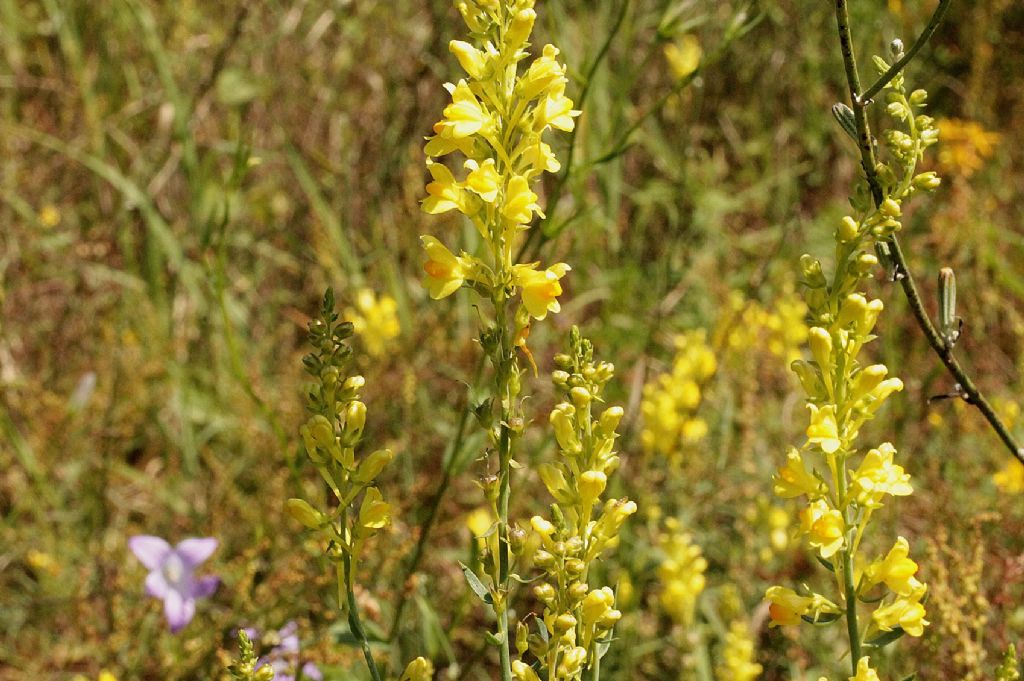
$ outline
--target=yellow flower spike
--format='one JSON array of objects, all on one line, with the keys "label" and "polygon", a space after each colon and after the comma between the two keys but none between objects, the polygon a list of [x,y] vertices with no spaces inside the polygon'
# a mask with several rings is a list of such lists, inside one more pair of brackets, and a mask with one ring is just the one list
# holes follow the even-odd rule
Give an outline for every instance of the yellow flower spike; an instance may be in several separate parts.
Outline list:
[{"label": "yellow flower spike", "polygon": [[439,214],[454,210],[468,214],[467,198],[461,184],[456,181],[452,173],[444,164],[427,161],[427,167],[433,179],[426,187],[428,196],[421,201],[422,210],[429,214]]},{"label": "yellow flower spike", "polygon": [[892,463],[896,450],[890,443],[884,443],[876,449],[870,450],[864,457],[859,467],[852,475],[852,488],[855,492],[857,501],[868,508],[880,508],[883,495],[904,496],[910,495],[913,491],[910,481],[910,477],[901,466]]},{"label": "yellow flower spike", "polygon": [[842,444],[839,438],[838,427],[835,415],[835,405],[827,405],[820,407],[808,403],[807,408],[811,411],[811,422],[806,431],[809,443],[818,445],[825,454],[834,454]]},{"label": "yellow flower spike", "polygon": [[899,626],[910,636],[918,637],[922,635],[924,629],[929,623],[925,618],[926,612],[924,607],[920,602],[926,591],[926,585],[921,584],[908,595],[901,595],[891,604],[878,608],[872,615],[873,622],[881,631],[890,631]]},{"label": "yellow flower spike", "polygon": [[849,681],[880,681],[879,677],[875,671],[870,666],[870,661],[868,657],[862,657],[858,662],[856,675],[852,677],[849,677]]},{"label": "yellow flower spike", "polygon": [[802,617],[810,612],[813,598],[801,596],[792,590],[781,586],[772,586],[767,589],[765,598],[769,603],[769,614],[771,621],[770,626],[787,626],[799,624]]},{"label": "yellow flower spike", "polygon": [[799,451],[791,447],[787,454],[787,462],[774,477],[774,493],[779,497],[789,499],[805,495],[812,501],[822,495],[824,488],[822,481],[815,477],[807,468]]},{"label": "yellow flower spike", "polygon": [[424,270],[427,276],[426,285],[431,297],[435,299],[440,299],[452,294],[465,283],[469,276],[470,267],[464,258],[458,257],[453,254],[439,241],[434,237],[425,235],[420,237],[428,258],[424,266]]},{"label": "yellow flower spike", "polygon": [[465,168],[470,170],[465,182],[465,186],[482,198],[485,202],[493,204],[497,199],[502,180],[501,175],[497,172],[494,159],[488,158],[481,164],[471,158],[465,162]]},{"label": "yellow flower spike", "polygon": [[818,549],[822,558],[829,558],[845,545],[845,524],[841,513],[837,510],[830,507],[826,501],[820,499],[813,502],[800,513],[801,525],[802,532],[808,536],[808,540],[811,546]]},{"label": "yellow flower spike", "polygon": [[885,583],[887,587],[896,593],[904,596],[909,595],[922,585],[914,576],[918,569],[918,564],[909,558],[909,545],[906,539],[900,535],[892,548],[884,558],[874,562],[865,570],[865,579],[871,584]]},{"label": "yellow flower spike", "polygon": [[399,680],[400,681],[432,681],[434,674],[434,667],[431,661],[423,657],[417,657],[407,666]]},{"label": "yellow flower spike", "polygon": [[512,177],[506,188],[506,193],[502,213],[507,219],[516,224],[521,225],[528,224],[532,219],[534,213],[544,216],[537,201],[539,196],[531,190],[528,178],[518,175]]},{"label": "yellow flower spike", "polygon": [[522,303],[532,317],[538,320],[544,319],[548,312],[558,313],[561,308],[557,298],[562,292],[560,281],[571,268],[566,263],[558,263],[542,271],[535,270],[532,265],[517,265],[513,267],[513,283],[522,289]]},{"label": "yellow flower spike", "polygon": [[460,80],[458,84],[454,86],[446,85],[452,96],[452,103],[445,107],[441,124],[442,130],[448,130],[453,138],[464,138],[486,130],[494,123],[491,116],[474,94],[465,80]]},{"label": "yellow flower spike", "polygon": [[475,48],[471,44],[464,41],[456,40],[452,40],[449,44],[449,50],[457,59],[462,67],[470,77],[475,80],[479,80],[483,78],[487,66],[487,62],[484,52]]},{"label": "yellow flower spike", "polygon": [[346,318],[352,322],[355,332],[361,336],[367,351],[372,357],[382,357],[388,352],[390,343],[402,332],[397,314],[397,303],[391,296],[383,295],[378,298],[372,290],[363,288],[356,293],[354,308],[346,310]]},{"label": "yellow flower spike", "polygon": [[733,681],[755,681],[762,672],[764,668],[756,662],[756,655],[755,644],[748,625],[742,621],[733,621],[725,636],[721,653],[721,663],[718,667],[717,672],[718,678]]}]

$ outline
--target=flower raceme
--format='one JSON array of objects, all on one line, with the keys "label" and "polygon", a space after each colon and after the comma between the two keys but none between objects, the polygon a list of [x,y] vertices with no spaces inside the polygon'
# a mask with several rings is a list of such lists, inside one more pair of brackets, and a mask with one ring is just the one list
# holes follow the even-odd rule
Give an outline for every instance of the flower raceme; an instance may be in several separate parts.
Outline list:
[{"label": "flower raceme", "polygon": [[[427,168],[432,178],[421,206],[426,213],[438,214],[456,210],[470,219],[488,246],[482,258],[471,255],[453,256],[436,238],[423,237],[428,260],[425,266],[427,288],[434,299],[448,296],[465,283],[476,283],[500,297],[508,290],[521,292],[521,303],[530,316],[538,320],[559,309],[557,298],[562,291],[559,281],[570,268],[562,263],[545,268],[512,262],[515,237],[543,212],[533,186],[543,172],[558,172],[560,164],[543,137],[548,130],[572,131],[579,113],[565,94],[567,68],[557,60],[559,50],[547,44],[525,70],[519,66],[530,57],[528,40],[536,17],[532,0],[496,0],[459,3],[460,11],[474,36],[474,43],[454,39],[448,46],[468,78],[444,85],[451,97],[426,144]],[[458,153],[465,157],[457,178],[454,163],[437,160]]]}]

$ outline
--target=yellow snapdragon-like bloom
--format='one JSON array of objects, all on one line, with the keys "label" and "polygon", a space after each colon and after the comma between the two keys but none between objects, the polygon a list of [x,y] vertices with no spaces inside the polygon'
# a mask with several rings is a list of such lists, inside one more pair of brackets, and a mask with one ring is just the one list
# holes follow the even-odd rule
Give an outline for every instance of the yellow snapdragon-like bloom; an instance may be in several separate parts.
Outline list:
[{"label": "yellow snapdragon-like bloom", "polygon": [[725,636],[721,653],[721,663],[718,668],[718,678],[733,681],[753,681],[763,672],[763,667],[756,662],[756,656],[755,643],[751,635],[749,627],[744,621],[734,621]]},{"label": "yellow snapdragon-like bloom", "polygon": [[918,564],[909,558],[909,545],[906,539],[901,536],[897,540],[894,546],[884,558],[874,562],[865,570],[865,577],[869,584],[883,583],[894,592],[901,595],[909,595],[922,585],[914,576],[918,569]]},{"label": "yellow snapdragon-like bloom", "polygon": [[427,186],[428,197],[422,201],[422,207],[425,212],[432,214],[438,214],[457,209],[465,213],[469,213],[468,198],[463,190],[461,183],[457,182],[449,169],[442,163],[428,162],[428,169],[433,179]]},{"label": "yellow snapdragon-like bloom", "polygon": [[423,657],[418,657],[409,663],[398,681],[431,681],[434,677],[434,667],[431,661]]},{"label": "yellow snapdragon-like bloom", "polygon": [[562,292],[562,287],[560,281],[571,268],[566,263],[558,263],[544,270],[536,270],[534,265],[517,265],[513,267],[513,282],[522,289],[522,299],[524,307],[533,318],[540,320],[545,318],[548,312],[560,312],[558,297]]},{"label": "yellow snapdragon-like bloom", "polygon": [[799,624],[804,615],[816,620],[823,615],[840,613],[838,606],[820,594],[813,594],[809,596],[801,596],[792,590],[781,586],[772,586],[767,589],[765,598],[769,603],[769,613],[771,621],[771,626],[783,626]]},{"label": "yellow snapdragon-like bloom", "polygon": [[873,622],[881,631],[890,631],[900,626],[909,636],[918,637],[922,635],[924,628],[930,623],[925,619],[926,611],[921,601],[927,589],[926,585],[920,584],[908,595],[901,595],[893,602],[888,605],[878,608],[872,615]]},{"label": "yellow snapdragon-like bloom", "polygon": [[443,298],[455,292],[469,278],[470,266],[466,259],[453,254],[435,238],[430,236],[422,236],[421,240],[427,253],[428,259],[424,266],[427,277],[426,281],[428,290],[432,298],[437,299]]},{"label": "yellow snapdragon-like bloom", "polygon": [[869,657],[863,657],[858,662],[856,675],[852,677],[849,677],[849,681],[880,681],[879,677],[875,670],[871,668]]},{"label": "yellow snapdragon-like bloom", "polygon": [[659,601],[663,610],[678,624],[688,627],[692,624],[698,599],[706,584],[705,572],[708,566],[700,547],[694,543],[691,535],[680,530],[678,521],[671,519],[666,523],[670,533],[662,537],[659,543],[665,557],[657,569],[658,578],[662,586]]},{"label": "yellow snapdragon-like bloom", "polygon": [[468,137],[484,130],[493,124],[493,118],[465,80],[460,80],[457,85],[445,84],[452,97],[452,102],[443,111],[444,118],[440,123],[442,134],[446,132],[453,138],[463,138]]},{"label": "yellow snapdragon-like bloom", "polygon": [[909,481],[910,477],[901,466],[892,463],[896,449],[889,443],[884,443],[876,449],[870,450],[865,456],[852,478],[852,487],[856,493],[858,502],[868,508],[877,508],[881,506],[881,499],[886,494],[897,496],[906,496],[912,493],[913,489]]},{"label": "yellow snapdragon-like bloom", "polygon": [[352,322],[355,332],[360,335],[369,354],[373,357],[381,357],[388,351],[391,342],[400,334],[401,330],[397,315],[397,302],[388,295],[377,296],[371,289],[361,289],[356,292],[355,305],[346,312],[347,319]]},{"label": "yellow snapdragon-like bloom", "polygon": [[845,525],[842,515],[838,510],[831,508],[827,502],[819,499],[813,502],[800,513],[802,532],[807,535],[811,546],[819,549],[822,558],[829,558],[845,545]]},{"label": "yellow snapdragon-like bloom", "polygon": [[790,448],[787,454],[787,463],[781,468],[773,479],[774,483],[774,491],[777,496],[788,499],[806,495],[811,501],[821,496],[824,490],[824,484],[808,470],[799,451],[794,448]]},{"label": "yellow snapdragon-like bloom", "polygon": [[831,405],[818,406],[808,403],[807,408],[811,411],[811,421],[806,431],[808,442],[812,444],[816,444],[827,454],[834,454],[841,446],[835,412],[835,407]]}]

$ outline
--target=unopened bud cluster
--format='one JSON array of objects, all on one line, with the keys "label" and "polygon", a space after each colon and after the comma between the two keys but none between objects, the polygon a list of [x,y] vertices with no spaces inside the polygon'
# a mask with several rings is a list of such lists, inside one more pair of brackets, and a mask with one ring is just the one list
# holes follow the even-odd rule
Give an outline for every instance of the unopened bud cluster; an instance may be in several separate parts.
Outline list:
[{"label": "unopened bud cluster", "polygon": [[[520,659],[512,665],[515,677],[521,681],[531,681],[538,678],[579,679],[600,652],[598,644],[609,639],[622,614],[615,607],[615,595],[609,586],[595,587],[588,582],[589,568],[603,553],[617,544],[621,526],[636,510],[636,504],[628,499],[603,499],[610,477],[619,466],[619,458],[615,451],[616,430],[623,415],[622,407],[608,406],[598,413],[603,387],[613,375],[614,367],[608,362],[594,362],[592,345],[574,327],[570,335],[570,352],[556,356],[552,379],[563,400],[551,411],[550,420],[559,449],[557,461],[541,465],[539,475],[556,502],[551,506],[551,517],[533,516],[531,526],[541,543],[532,560],[542,573],[532,592],[544,607],[537,633],[531,634],[522,624],[516,645]],[[542,673],[539,677],[524,658],[535,658]]]},{"label": "unopened bud cluster", "polygon": [[308,408],[312,414],[300,430],[305,452],[336,498],[338,510],[318,509],[306,500],[295,498],[287,500],[287,511],[298,521],[310,529],[319,531],[340,550],[356,561],[366,540],[390,523],[390,506],[373,483],[395,455],[385,448],[365,455],[357,455],[366,423],[366,404],[360,400],[360,393],[365,383],[363,376],[345,374],[352,352],[346,342],[353,334],[352,323],[338,321],[332,290],[328,290],[324,297],[320,316],[309,324],[309,341],[315,350],[304,358],[305,369],[315,379],[308,396]]}]

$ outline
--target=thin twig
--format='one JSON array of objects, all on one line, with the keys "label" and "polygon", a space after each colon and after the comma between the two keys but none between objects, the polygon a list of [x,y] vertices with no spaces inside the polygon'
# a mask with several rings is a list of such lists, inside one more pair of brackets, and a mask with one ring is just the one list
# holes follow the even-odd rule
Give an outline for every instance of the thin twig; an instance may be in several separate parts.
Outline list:
[{"label": "thin twig", "polygon": [[930,39],[941,22],[952,0],[940,0],[939,4],[924,30],[904,56],[895,63],[869,88],[858,96],[859,102],[867,102],[880,92],[913,59],[917,53]]},{"label": "thin twig", "polygon": [[[837,18],[844,61],[857,131],[862,163],[874,203],[879,206],[884,197],[875,167],[874,144],[866,116],[866,109],[876,94],[890,82],[897,72],[905,67],[933,34],[947,10],[951,0],[941,0],[925,29],[907,53],[883,74],[875,84],[861,93],[845,0],[837,0]],[[953,354],[953,347],[942,338],[928,314],[914,278],[896,235],[887,238],[900,283],[915,318],[930,345],[956,381],[959,395],[968,403],[977,407],[1014,457],[1024,464],[1024,448],[1015,438]]]}]

